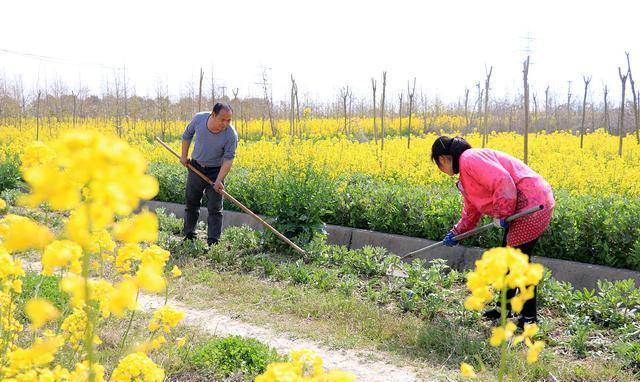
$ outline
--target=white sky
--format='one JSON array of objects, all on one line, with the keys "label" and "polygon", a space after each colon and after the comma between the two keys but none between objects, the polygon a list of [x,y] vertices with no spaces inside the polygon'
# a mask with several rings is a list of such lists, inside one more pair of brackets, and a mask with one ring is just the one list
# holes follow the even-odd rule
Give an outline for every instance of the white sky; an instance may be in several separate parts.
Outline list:
[{"label": "white sky", "polygon": [[[640,79],[640,2],[615,0],[601,1],[546,0],[528,1],[426,1],[390,0],[385,1],[327,0],[269,1],[253,0],[207,1],[183,0],[175,2],[123,0],[99,1],[51,1],[11,0],[3,2],[0,17],[0,72],[11,79],[20,76],[29,87],[58,77],[75,87],[80,81],[98,94],[115,70],[104,67],[126,67],[129,80],[140,95],[154,94],[158,83],[168,85],[171,95],[185,93],[189,81],[195,82],[200,65],[204,67],[206,84],[213,64],[217,81],[229,88],[240,88],[240,96],[260,95],[259,81],[262,67],[268,67],[276,99],[287,98],[290,73],[295,76],[301,93],[315,99],[330,100],[347,83],[359,94],[368,97],[371,91],[370,79],[373,75],[380,81],[382,69],[388,71],[389,95],[396,99],[399,91],[406,90],[407,80],[417,77],[417,86],[431,97],[436,93],[447,101],[456,101],[467,85],[475,95],[475,83],[485,77],[485,66],[493,65],[492,94],[496,96],[512,95],[520,91],[522,84],[522,61],[526,58],[527,35],[531,36],[532,63],[529,82],[541,101],[546,84],[564,100],[568,81],[573,81],[574,100],[582,97],[582,74],[591,74],[594,95],[600,102],[603,83],[609,84],[611,99],[619,99],[618,65],[626,70],[625,51],[631,51],[632,69]],[[5,50],[55,57],[64,63],[9,53]]]}]

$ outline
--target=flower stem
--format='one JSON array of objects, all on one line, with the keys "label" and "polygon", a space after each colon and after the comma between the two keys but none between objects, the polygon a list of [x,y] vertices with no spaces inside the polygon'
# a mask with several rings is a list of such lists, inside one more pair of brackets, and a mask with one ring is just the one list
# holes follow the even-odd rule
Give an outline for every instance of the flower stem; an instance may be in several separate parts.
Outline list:
[{"label": "flower stem", "polygon": [[[506,357],[507,343],[506,338],[501,345],[501,352],[499,373],[498,378],[499,382],[503,382],[506,365]],[[504,329],[506,325],[507,308],[506,310],[507,300],[507,296],[506,298],[507,290],[505,286],[501,292],[501,324]]]},{"label": "flower stem", "polygon": [[[135,309],[131,311],[131,313],[130,318],[128,323],[127,328],[121,342],[119,352],[119,359],[122,355],[122,354],[126,340],[130,331],[135,313]],[[136,294],[135,303],[136,307],[137,305],[139,294],[139,288]]]}]

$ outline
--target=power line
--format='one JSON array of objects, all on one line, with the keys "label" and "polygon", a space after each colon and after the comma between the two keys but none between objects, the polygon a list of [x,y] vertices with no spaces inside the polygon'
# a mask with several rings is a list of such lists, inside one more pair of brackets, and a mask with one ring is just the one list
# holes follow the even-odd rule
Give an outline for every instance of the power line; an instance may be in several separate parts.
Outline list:
[{"label": "power line", "polygon": [[119,68],[107,65],[101,63],[84,61],[74,61],[67,59],[57,57],[41,55],[27,52],[22,52],[8,49],[0,48],[0,53],[10,54],[47,62],[59,64],[71,65],[78,66],[95,66],[107,69],[116,70],[120,70],[123,68]]}]

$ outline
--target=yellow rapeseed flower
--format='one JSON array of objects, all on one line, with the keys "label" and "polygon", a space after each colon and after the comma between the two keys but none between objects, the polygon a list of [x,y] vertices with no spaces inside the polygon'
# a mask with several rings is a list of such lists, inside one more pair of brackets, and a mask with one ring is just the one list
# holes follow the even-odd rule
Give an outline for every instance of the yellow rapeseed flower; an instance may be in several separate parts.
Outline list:
[{"label": "yellow rapeseed flower", "polygon": [[115,238],[120,241],[128,243],[151,242],[157,241],[158,233],[158,220],[156,215],[148,211],[144,211],[131,218],[120,221],[114,226],[113,233]]},{"label": "yellow rapeseed flower", "polygon": [[9,214],[0,219],[0,244],[10,253],[21,251],[31,248],[42,248],[53,240],[53,235],[48,228],[35,222],[28,218],[19,215]]},{"label": "yellow rapeseed flower", "polygon": [[82,247],[75,242],[68,240],[56,240],[49,244],[44,250],[41,261],[43,269],[42,273],[45,275],[52,275],[57,268],[64,268],[70,265],[70,272],[78,274],[81,272],[81,267]]},{"label": "yellow rapeseed flower", "polygon": [[466,377],[473,378],[477,377],[473,366],[467,363],[463,362],[462,362],[460,366],[460,370],[462,375]]},{"label": "yellow rapeseed flower", "polygon": [[136,280],[139,287],[153,293],[159,293],[164,291],[166,287],[166,281],[163,275],[163,270],[161,265],[156,263],[142,263],[139,267],[136,273]]},{"label": "yellow rapeseed flower", "polygon": [[528,337],[525,341],[526,344],[529,349],[527,353],[527,363],[530,364],[535,363],[538,359],[540,353],[543,349],[545,345],[544,341],[535,341],[533,344],[529,338]]},{"label": "yellow rapeseed flower", "polygon": [[137,352],[126,356],[119,362],[117,367],[114,370],[111,377],[111,382],[129,382],[134,381],[157,382],[162,382],[165,376],[164,371],[143,353]]},{"label": "yellow rapeseed flower", "polygon": [[45,299],[39,298],[33,298],[28,301],[25,306],[25,313],[32,323],[34,329],[38,329],[43,326],[47,322],[53,320],[59,317],[59,311],[54,307],[52,303]]},{"label": "yellow rapeseed flower", "polygon": [[172,276],[175,278],[177,278],[181,276],[182,275],[182,271],[176,266],[178,265],[174,265],[171,271]]}]

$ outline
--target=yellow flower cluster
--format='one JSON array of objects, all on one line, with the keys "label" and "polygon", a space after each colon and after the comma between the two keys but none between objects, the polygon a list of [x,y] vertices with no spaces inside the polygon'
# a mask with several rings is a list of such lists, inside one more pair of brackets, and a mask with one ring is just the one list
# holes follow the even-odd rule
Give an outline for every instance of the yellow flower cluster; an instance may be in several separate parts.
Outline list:
[{"label": "yellow flower cluster", "polygon": [[255,382],[350,382],[356,380],[354,374],[338,370],[325,371],[322,358],[313,351],[309,350],[297,350],[290,353],[290,362],[275,362],[268,365],[266,371],[262,374],[256,377]]},{"label": "yellow flower cluster", "polygon": [[130,354],[122,359],[114,370],[111,377],[111,382],[130,382],[134,381],[157,382],[162,382],[165,375],[163,369],[154,363],[146,354],[138,352]]},{"label": "yellow flower cluster", "polygon": [[184,317],[184,312],[177,310],[170,306],[166,305],[154,311],[151,321],[148,326],[148,329],[153,332],[162,329],[166,333],[170,333],[171,328],[174,328]]},{"label": "yellow flower cluster", "polygon": [[[2,336],[0,336],[0,349],[6,349],[12,346],[18,334],[24,329],[17,319],[15,297],[22,292],[22,278],[24,274],[21,261],[14,258],[12,254],[1,244],[6,233],[0,232],[0,326],[2,329]],[[3,223],[0,223],[1,228]]]},{"label": "yellow flower cluster", "polygon": [[[502,300],[503,319],[500,326],[492,328],[492,334],[488,343],[495,347],[503,346],[503,354],[501,362],[501,370],[504,366],[504,350],[509,340],[513,346],[524,341],[528,349],[527,358],[528,363],[536,362],[540,353],[544,347],[544,341],[532,341],[532,337],[537,334],[538,328],[536,324],[526,324],[522,334],[514,337],[517,327],[514,323],[506,320],[506,293],[508,289],[518,289],[518,293],[510,300],[512,310],[519,313],[522,309],[525,302],[534,297],[535,287],[543,277],[544,269],[542,265],[529,262],[528,256],[517,249],[511,248],[494,248],[484,252],[480,260],[476,260],[475,269],[467,274],[467,288],[471,291],[471,295],[464,301],[465,309],[478,311],[482,310],[486,303],[494,300],[494,294],[498,293]],[[465,377],[476,377],[472,366],[465,363],[461,363],[461,372]]]},{"label": "yellow flower cluster", "polygon": [[468,363],[462,362],[460,367],[460,371],[463,376],[471,378],[474,378],[478,375],[476,375],[474,367]]},{"label": "yellow flower cluster", "polygon": [[[102,135],[94,131],[77,131],[63,134],[58,139],[46,144],[38,142],[26,147],[22,155],[22,173],[30,188],[30,193],[20,198],[19,202],[33,207],[45,202],[52,209],[69,211],[62,237],[55,237],[49,229],[25,217],[11,214],[0,217],[0,322],[3,333],[0,339],[1,356],[6,362],[0,363],[0,379],[16,381],[39,380],[45,381],[88,380],[90,373],[96,382],[104,380],[105,370],[95,359],[95,347],[100,345],[99,322],[113,315],[121,318],[128,311],[134,314],[140,289],[156,293],[166,290],[165,269],[170,253],[154,244],[158,235],[158,221],[155,215],[147,211],[132,215],[141,200],[153,197],[158,189],[157,181],[145,173],[146,161],[142,155],[117,138]],[[47,299],[33,298],[25,304],[25,314],[30,320],[34,341],[30,347],[19,347],[17,343],[22,327],[17,320],[16,296],[21,292],[24,273],[21,262],[12,256],[29,248],[41,251],[42,275],[61,274],[60,289],[70,295],[70,308],[65,307],[62,322],[56,332],[43,328],[47,322],[60,318],[61,314]],[[125,356],[112,374],[112,380],[164,380],[164,371],[143,354],[136,353]],[[172,308],[160,308],[152,324],[168,333],[184,315]],[[66,348],[80,358],[73,371],[53,363],[60,348]],[[113,283],[97,272],[106,269],[117,269],[120,279]],[[161,335],[152,340],[155,349],[167,340]],[[180,270],[175,266],[171,274],[179,276]]]},{"label": "yellow flower cluster", "polygon": [[[88,320],[87,315],[84,310],[78,308],[74,308],[73,313],[66,317],[61,326],[65,342],[70,346],[76,350],[81,351],[84,345],[83,343],[88,324]],[[102,343],[101,339],[96,334],[93,338],[93,344],[98,345]]]},{"label": "yellow flower cluster", "polygon": [[158,184],[154,178],[145,174],[146,162],[141,154],[124,142],[114,137],[105,136],[91,130],[66,133],[50,144],[50,155],[35,156],[32,151],[41,152],[39,145],[26,147],[24,154],[22,170],[24,178],[31,187],[31,192],[25,200],[31,205],[35,206],[42,202],[48,202],[52,208],[59,210],[71,210],[79,207],[85,195],[85,204],[94,229],[101,229],[112,223],[115,214],[130,215],[137,206],[140,199],[150,199],[158,192]]},{"label": "yellow flower cluster", "polygon": [[67,240],[56,240],[49,244],[44,250],[41,260],[43,269],[42,272],[45,275],[52,275],[57,268],[64,268],[69,266],[68,272],[79,274],[82,272],[82,266],[81,261],[83,253],[82,247],[73,241]]},{"label": "yellow flower cluster", "polygon": [[38,329],[44,325],[47,321],[53,320],[59,317],[59,311],[48,300],[40,298],[33,298],[27,302],[25,308],[25,312],[31,321],[34,329]]},{"label": "yellow flower cluster", "polygon": [[529,262],[528,256],[516,249],[510,248],[494,248],[484,252],[480,260],[476,261],[476,268],[467,274],[467,287],[473,294],[465,300],[464,305],[466,309],[479,311],[483,309],[486,303],[492,300],[495,292],[499,292],[507,288],[512,289],[518,288],[520,292],[511,299],[512,310],[519,313],[526,301],[533,297],[534,288],[542,278],[545,268],[539,264]]},{"label": "yellow flower cluster", "polygon": [[9,214],[0,219],[0,244],[10,253],[22,251],[31,248],[39,249],[44,247],[53,239],[53,235],[48,228],[37,223],[28,218],[13,214]]},{"label": "yellow flower cluster", "polygon": [[54,336],[46,339],[37,339],[31,347],[24,349],[20,347],[15,347],[15,349],[8,351],[6,355],[7,363],[2,369],[2,373],[4,377],[15,378],[18,380],[27,380],[21,374],[27,374],[32,373],[39,374],[43,370],[38,370],[50,363],[54,358],[55,354],[64,343],[62,336]]}]

